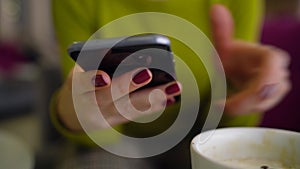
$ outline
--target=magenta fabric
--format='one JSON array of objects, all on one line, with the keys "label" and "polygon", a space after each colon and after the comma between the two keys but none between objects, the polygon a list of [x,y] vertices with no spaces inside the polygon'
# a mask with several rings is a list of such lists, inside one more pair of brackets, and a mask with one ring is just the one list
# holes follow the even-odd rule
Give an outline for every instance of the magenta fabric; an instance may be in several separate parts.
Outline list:
[{"label": "magenta fabric", "polygon": [[266,113],[260,126],[267,127],[278,128],[292,130],[300,132],[300,19],[298,18],[287,16],[282,16],[274,19],[266,19],[263,29],[262,37],[261,41],[265,44],[270,44],[276,46],[285,50],[291,55],[291,62],[290,69],[291,73],[292,89],[285,99],[278,105],[271,110]]},{"label": "magenta fabric", "polygon": [[14,69],[17,64],[23,61],[24,61],[24,56],[21,51],[19,47],[14,44],[6,42],[0,42],[0,71],[8,74]]}]

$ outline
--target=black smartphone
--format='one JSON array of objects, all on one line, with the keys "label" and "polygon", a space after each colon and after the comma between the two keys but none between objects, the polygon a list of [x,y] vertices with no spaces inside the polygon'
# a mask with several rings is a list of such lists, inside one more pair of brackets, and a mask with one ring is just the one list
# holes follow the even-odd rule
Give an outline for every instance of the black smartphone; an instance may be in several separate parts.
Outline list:
[{"label": "black smartphone", "polygon": [[92,40],[84,42],[75,42],[68,48],[68,52],[72,59],[78,63],[85,71],[93,70],[97,69],[102,70],[109,74],[111,78],[118,76],[133,69],[141,67],[145,67],[149,68],[153,75],[153,78],[151,82],[142,88],[154,86],[170,82],[176,80],[175,67],[174,69],[175,64],[173,54],[170,45],[170,40],[165,36],[158,34],[141,34],[127,37],[123,37],[102,39]]}]

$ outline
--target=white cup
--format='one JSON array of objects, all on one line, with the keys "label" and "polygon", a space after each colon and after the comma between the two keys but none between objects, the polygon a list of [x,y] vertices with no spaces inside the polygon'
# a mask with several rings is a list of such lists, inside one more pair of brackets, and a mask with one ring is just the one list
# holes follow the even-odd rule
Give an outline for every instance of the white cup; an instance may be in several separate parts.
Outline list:
[{"label": "white cup", "polygon": [[191,143],[191,160],[193,169],[300,169],[300,133],[289,131],[276,129],[262,128],[223,128],[204,132],[196,136]]}]

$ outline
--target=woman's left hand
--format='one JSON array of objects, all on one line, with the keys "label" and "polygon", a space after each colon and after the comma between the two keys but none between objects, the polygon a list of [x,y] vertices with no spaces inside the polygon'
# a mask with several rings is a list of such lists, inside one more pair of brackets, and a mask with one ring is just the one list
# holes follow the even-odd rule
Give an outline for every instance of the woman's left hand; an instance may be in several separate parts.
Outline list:
[{"label": "woman's left hand", "polygon": [[214,5],[211,10],[211,16],[213,36],[214,42],[221,59],[225,72],[227,78],[235,90],[235,92],[230,93],[225,103],[225,113],[232,115],[238,115],[247,114],[253,112],[261,111],[263,112],[268,110],[280,102],[290,89],[288,64],[289,66],[289,55],[282,50],[271,46],[264,45],[241,41],[233,39],[233,19],[228,10],[223,5]]}]

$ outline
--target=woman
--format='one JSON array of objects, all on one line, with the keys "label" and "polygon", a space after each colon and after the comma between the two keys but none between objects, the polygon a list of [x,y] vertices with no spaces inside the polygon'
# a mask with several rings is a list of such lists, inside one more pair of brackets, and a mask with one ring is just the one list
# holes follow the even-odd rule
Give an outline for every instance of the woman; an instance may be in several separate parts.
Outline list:
[{"label": "woman", "polygon": [[[54,19],[57,35],[62,52],[62,63],[66,80],[54,101],[58,106],[53,105],[52,120],[60,132],[71,139],[83,143],[91,142],[84,132],[76,114],[73,104],[71,87],[72,83],[72,72],[67,76],[75,63],[67,56],[65,51],[68,45],[74,41],[82,41],[86,40],[101,27],[110,22],[123,16],[140,12],[163,12],[181,17],[192,23],[202,30],[213,42],[220,56],[228,80],[234,91],[229,96],[225,104],[225,112],[219,126],[253,126],[258,124],[261,114],[256,112],[263,112],[269,109],[282,99],[289,89],[288,73],[287,69],[288,61],[288,56],[281,50],[255,43],[259,37],[259,28],[262,17],[263,5],[260,0],[235,1],[231,0],[196,0],[188,2],[163,0],[132,0],[128,1],[90,0],[84,2],[69,0],[53,0]],[[121,130],[125,134],[136,137],[146,137],[153,136],[167,129],[172,123],[176,117],[176,113],[169,113],[166,117],[153,123],[149,126],[133,123],[119,115],[112,102],[109,98],[110,94],[110,87],[112,79],[102,70],[85,72],[76,68],[79,79],[87,85],[83,85],[82,92],[75,97],[88,98],[91,92],[96,92],[97,104],[103,116],[110,119],[109,124]],[[203,116],[199,116],[191,132],[180,144],[168,152],[151,159],[161,167],[168,168],[185,168],[189,166],[188,154],[188,147],[190,139],[201,130],[208,106],[201,106],[199,110]],[[184,47],[173,40],[172,48],[187,64],[194,74],[201,94],[201,101],[209,101],[209,79],[202,62],[188,59],[182,56],[189,54]],[[150,82],[152,77],[151,72],[147,69],[136,69],[120,78],[115,79],[118,88],[122,88],[123,81],[132,78],[132,92]],[[182,89],[180,82],[176,81],[157,87],[164,90],[171,88],[171,92],[165,92],[165,98],[169,100],[159,100],[153,104],[172,103],[166,111],[173,112],[178,104],[174,102],[174,97],[180,95]],[[115,139],[101,122],[91,120],[89,124],[91,128],[101,133],[104,142],[110,143]],[[139,104],[144,109],[150,105],[147,99],[138,98],[148,98],[149,91],[141,90],[138,95],[130,93],[122,93],[122,95],[131,95],[132,100],[142,100]],[[81,106],[87,112],[84,116],[88,119],[92,119],[99,112],[91,112],[91,107]],[[113,31],[123,31],[127,29],[133,29],[137,27],[130,25]],[[144,20],[137,24],[139,28],[147,26]],[[136,77],[143,77],[139,83],[135,83]],[[133,112],[135,118],[141,115]],[[217,3],[224,5],[213,5]]]}]

